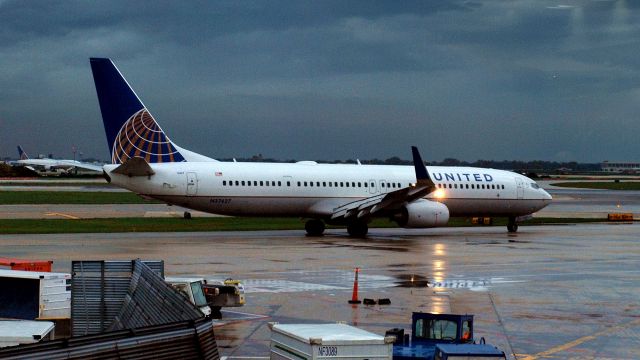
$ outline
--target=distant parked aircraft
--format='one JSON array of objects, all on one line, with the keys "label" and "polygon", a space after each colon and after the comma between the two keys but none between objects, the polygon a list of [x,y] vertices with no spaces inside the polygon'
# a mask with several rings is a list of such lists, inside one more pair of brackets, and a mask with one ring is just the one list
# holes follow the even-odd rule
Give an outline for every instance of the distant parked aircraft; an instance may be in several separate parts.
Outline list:
[{"label": "distant parked aircraft", "polygon": [[64,171],[68,171],[73,168],[81,168],[95,171],[102,172],[102,166],[82,162],[74,160],[43,159],[30,159],[26,153],[20,145],[17,146],[20,159],[12,164],[25,166],[33,170],[40,169],[47,171],[53,171],[59,169]]}]

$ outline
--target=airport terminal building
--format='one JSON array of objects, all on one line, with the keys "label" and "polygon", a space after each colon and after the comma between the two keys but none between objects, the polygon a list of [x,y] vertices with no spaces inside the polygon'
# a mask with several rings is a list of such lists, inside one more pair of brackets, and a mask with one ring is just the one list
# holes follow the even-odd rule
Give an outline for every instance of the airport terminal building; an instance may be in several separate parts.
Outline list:
[{"label": "airport terminal building", "polygon": [[601,163],[601,168],[603,172],[608,173],[633,173],[640,172],[640,163],[636,162],[613,162],[605,161]]}]

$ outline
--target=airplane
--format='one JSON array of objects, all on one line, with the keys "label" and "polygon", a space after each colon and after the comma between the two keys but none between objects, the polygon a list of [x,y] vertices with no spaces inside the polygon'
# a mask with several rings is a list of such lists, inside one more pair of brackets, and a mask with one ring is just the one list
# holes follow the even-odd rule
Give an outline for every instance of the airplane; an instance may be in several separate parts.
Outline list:
[{"label": "airplane", "polygon": [[17,146],[19,156],[19,160],[14,161],[12,164],[15,166],[24,166],[34,171],[34,167],[42,169],[45,171],[54,171],[59,169],[66,171],[76,167],[99,172],[103,172],[102,166],[93,164],[86,163],[74,160],[54,159],[47,158],[45,159],[31,159],[26,153],[20,145]]},{"label": "airplane", "polygon": [[553,198],[529,178],[511,171],[469,167],[425,166],[418,149],[412,146],[413,166],[376,165],[322,164],[312,161],[302,161],[295,163],[265,163],[223,162],[184,149],[173,143],[165,133],[111,60],[107,58],[91,58],[90,63],[110,151],[112,164],[104,165],[104,177],[111,183],[146,197],[160,200],[168,204],[215,214],[236,216],[299,217],[306,219],[305,230],[309,236],[322,236],[326,224],[346,225],[348,234],[355,237],[367,236],[369,221],[376,216],[389,218],[406,228],[425,228],[445,226],[450,217],[508,217],[508,232],[516,232],[518,228],[517,220],[544,208]]}]

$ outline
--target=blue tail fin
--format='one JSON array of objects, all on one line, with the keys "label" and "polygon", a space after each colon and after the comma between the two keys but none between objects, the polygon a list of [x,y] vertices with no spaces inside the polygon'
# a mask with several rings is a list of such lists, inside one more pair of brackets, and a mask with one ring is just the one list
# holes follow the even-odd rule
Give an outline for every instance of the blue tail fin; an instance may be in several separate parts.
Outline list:
[{"label": "blue tail fin", "polygon": [[25,151],[23,149],[20,145],[17,146],[19,157],[20,160],[28,160],[29,158]]},{"label": "blue tail fin", "polygon": [[145,107],[111,60],[107,58],[91,58],[90,62],[111,155],[113,164],[124,163],[127,159],[135,157],[143,158],[149,163],[178,162],[185,160]]}]

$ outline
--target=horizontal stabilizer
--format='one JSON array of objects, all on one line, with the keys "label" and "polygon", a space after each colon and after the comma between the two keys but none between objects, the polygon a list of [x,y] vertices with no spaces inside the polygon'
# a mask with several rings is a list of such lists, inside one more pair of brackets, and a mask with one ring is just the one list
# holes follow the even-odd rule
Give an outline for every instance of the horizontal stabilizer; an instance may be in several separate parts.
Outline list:
[{"label": "horizontal stabilizer", "polygon": [[131,177],[136,176],[150,176],[155,174],[155,173],[149,164],[143,158],[139,157],[134,157],[125,161],[124,163],[113,170],[113,173],[124,175]]}]

